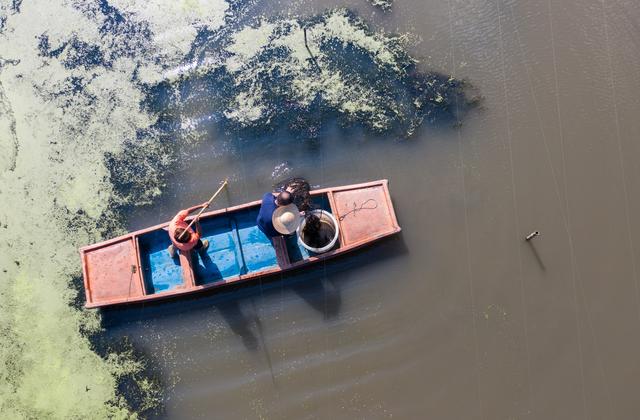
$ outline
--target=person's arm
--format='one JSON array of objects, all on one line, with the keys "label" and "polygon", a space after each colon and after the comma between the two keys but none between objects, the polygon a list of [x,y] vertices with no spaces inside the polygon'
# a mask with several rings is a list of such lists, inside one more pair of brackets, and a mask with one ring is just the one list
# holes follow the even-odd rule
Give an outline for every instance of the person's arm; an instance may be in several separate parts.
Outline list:
[{"label": "person's arm", "polygon": [[200,237],[202,236],[202,232],[201,227],[199,220],[197,222],[196,220],[195,227],[196,232]]},{"label": "person's arm", "polygon": [[203,204],[191,207],[187,209],[182,210],[173,218],[172,223],[178,223],[183,221],[188,217],[190,213],[196,210],[200,209],[206,205],[207,205],[207,203],[203,203]]},{"label": "person's arm", "polygon": [[172,220],[172,223],[175,224],[179,223],[185,220],[189,213],[188,210],[180,210]]},{"label": "person's arm", "polygon": [[201,209],[204,207],[208,206],[208,203],[206,202],[199,205],[194,206],[187,209],[187,212],[190,213],[195,212],[193,211]]}]

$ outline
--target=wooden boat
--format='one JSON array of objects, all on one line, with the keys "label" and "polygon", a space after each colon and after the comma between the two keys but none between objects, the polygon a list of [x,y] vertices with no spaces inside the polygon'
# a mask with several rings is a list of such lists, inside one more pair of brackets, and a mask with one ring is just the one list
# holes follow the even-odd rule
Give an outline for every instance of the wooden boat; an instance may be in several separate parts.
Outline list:
[{"label": "wooden boat", "polygon": [[311,191],[313,205],[333,213],[339,224],[339,239],[334,249],[322,254],[312,255],[298,243],[295,235],[282,243],[277,252],[267,237],[257,228],[256,221],[260,201],[204,213],[201,218],[202,236],[210,241],[206,252],[192,251],[172,258],[167,251],[170,242],[165,223],[81,248],[81,255],[86,296],[86,307],[91,308],[139,302],[145,302],[199,292],[303,267],[344,254],[400,231],[389,193],[387,179],[366,183]]}]

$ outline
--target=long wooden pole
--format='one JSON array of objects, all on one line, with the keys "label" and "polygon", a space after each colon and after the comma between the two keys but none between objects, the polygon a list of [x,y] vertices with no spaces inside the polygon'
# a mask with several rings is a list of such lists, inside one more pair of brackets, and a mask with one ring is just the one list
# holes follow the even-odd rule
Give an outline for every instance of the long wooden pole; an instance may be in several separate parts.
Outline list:
[{"label": "long wooden pole", "polygon": [[209,207],[212,202],[219,194],[228,183],[228,178],[224,180],[222,184],[218,189],[208,201],[206,206],[203,206],[201,210],[198,213],[192,220],[187,227],[182,233],[178,239],[182,239],[183,237],[189,230],[194,223],[198,221],[202,213]]}]

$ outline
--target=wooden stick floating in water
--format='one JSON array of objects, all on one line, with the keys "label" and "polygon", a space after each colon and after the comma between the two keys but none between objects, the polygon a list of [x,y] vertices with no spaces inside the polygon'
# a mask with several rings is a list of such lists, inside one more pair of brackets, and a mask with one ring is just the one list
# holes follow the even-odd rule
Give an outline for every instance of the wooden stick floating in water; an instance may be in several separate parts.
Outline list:
[{"label": "wooden stick floating in water", "polygon": [[528,241],[532,240],[534,238],[539,235],[540,235],[540,232],[538,231],[533,231],[525,237],[525,240]]}]

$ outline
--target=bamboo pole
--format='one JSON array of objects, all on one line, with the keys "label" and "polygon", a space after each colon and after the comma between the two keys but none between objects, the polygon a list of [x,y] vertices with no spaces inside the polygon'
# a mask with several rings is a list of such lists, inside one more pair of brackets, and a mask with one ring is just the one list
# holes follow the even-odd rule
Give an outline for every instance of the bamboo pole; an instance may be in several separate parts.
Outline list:
[{"label": "bamboo pole", "polygon": [[181,240],[186,233],[187,233],[194,223],[198,221],[202,213],[209,207],[212,202],[219,194],[228,183],[228,178],[226,178],[218,189],[208,201],[202,208],[198,213],[192,220],[187,227],[177,239]]}]

